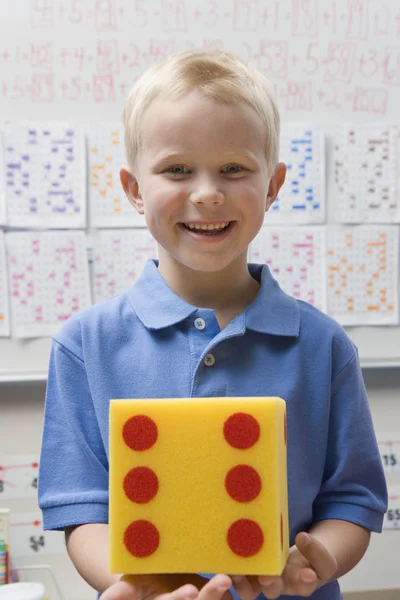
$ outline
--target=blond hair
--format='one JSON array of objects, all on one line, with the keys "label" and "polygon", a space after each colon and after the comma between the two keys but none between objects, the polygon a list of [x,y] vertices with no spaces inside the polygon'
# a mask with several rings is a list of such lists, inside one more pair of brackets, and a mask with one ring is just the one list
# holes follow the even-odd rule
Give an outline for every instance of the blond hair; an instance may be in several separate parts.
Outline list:
[{"label": "blond hair", "polygon": [[144,113],[155,99],[178,99],[195,89],[199,89],[208,97],[230,104],[243,102],[252,107],[262,120],[266,135],[266,157],[269,176],[273,174],[278,163],[280,122],[278,109],[268,80],[258,71],[248,66],[231,52],[216,50],[190,50],[172,54],[162,62],[151,66],[135,83],[128,96],[123,114],[126,153],[129,168],[133,171],[141,145],[141,124]]}]

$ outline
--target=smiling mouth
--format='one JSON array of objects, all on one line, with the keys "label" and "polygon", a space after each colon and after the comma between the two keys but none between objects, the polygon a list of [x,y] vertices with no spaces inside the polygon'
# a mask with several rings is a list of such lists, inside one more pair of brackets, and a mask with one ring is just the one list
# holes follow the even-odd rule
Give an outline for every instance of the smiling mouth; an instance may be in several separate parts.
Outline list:
[{"label": "smiling mouth", "polygon": [[194,233],[201,234],[199,235],[213,236],[217,235],[228,230],[231,225],[232,221],[222,223],[206,225],[200,225],[189,223],[182,223],[181,225],[186,229]]}]

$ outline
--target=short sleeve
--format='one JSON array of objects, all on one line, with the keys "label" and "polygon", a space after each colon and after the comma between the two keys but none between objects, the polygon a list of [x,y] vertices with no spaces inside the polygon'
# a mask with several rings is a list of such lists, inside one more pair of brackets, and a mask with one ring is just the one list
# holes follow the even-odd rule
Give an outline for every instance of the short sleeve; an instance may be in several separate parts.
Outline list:
[{"label": "short sleeve", "polygon": [[382,528],[383,517],[387,507],[387,489],[381,460],[375,435],[365,388],[357,354],[355,351],[353,356],[335,377],[332,383],[332,388],[328,444],[323,481],[318,495],[314,503],[314,521],[329,519],[338,519],[350,521],[365,527],[371,531],[380,532]]},{"label": "short sleeve", "polygon": [[67,526],[88,523],[108,521],[108,461],[87,379],[84,362],[76,353],[69,350],[57,341],[53,340],[49,366],[44,417],[44,423],[38,483],[39,505],[42,511],[45,529],[62,529]]}]

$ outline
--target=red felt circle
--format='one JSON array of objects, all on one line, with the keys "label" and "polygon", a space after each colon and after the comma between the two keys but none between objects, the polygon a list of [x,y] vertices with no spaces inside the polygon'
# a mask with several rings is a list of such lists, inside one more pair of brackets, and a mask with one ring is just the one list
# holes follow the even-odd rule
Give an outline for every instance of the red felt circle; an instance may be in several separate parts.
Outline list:
[{"label": "red felt circle", "polygon": [[145,415],[138,415],[133,417],[132,417],[125,422],[122,435],[125,442],[131,449],[138,451],[143,451],[152,447],[156,441],[158,436],[157,424],[149,417]]},{"label": "red felt circle", "polygon": [[147,467],[137,467],[130,470],[124,478],[123,486],[126,496],[132,501],[138,503],[146,503],[152,500],[158,492],[159,484],[157,476],[153,470]]},{"label": "red felt circle", "polygon": [[231,469],[226,476],[225,481],[225,487],[230,497],[239,502],[249,502],[256,498],[260,493],[262,484],[260,475],[258,473],[254,468],[248,465],[237,465]]},{"label": "red felt circle", "polygon": [[143,558],[152,555],[157,549],[159,545],[160,536],[156,527],[150,522],[146,520],[138,520],[131,523],[125,531],[124,536],[124,544],[128,551],[134,556],[138,558]]},{"label": "red felt circle", "polygon": [[234,413],[225,421],[223,430],[225,439],[228,443],[235,448],[242,449],[247,449],[253,446],[258,441],[260,434],[260,426],[257,420],[252,415],[244,413]]},{"label": "red felt circle", "polygon": [[254,521],[247,519],[240,519],[232,524],[228,530],[227,539],[228,544],[233,553],[239,556],[246,557],[253,556],[259,552],[263,545],[264,541],[264,535],[259,525]]}]

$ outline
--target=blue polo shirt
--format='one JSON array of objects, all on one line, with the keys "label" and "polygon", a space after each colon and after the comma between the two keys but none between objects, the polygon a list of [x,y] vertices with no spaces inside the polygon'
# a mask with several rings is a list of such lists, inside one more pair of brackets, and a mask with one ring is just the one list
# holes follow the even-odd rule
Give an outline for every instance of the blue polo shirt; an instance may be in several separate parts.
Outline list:
[{"label": "blue polo shirt", "polygon": [[[45,529],[62,529],[66,526],[87,523],[108,522],[108,428],[109,402],[111,398],[212,397],[280,396],[287,402],[287,436],[290,545],[298,532],[323,519],[344,519],[379,533],[387,505],[387,491],[356,349],[338,323],[309,304],[290,297],[281,290],[265,265],[249,264],[250,274],[261,283],[257,298],[221,331],[213,310],[193,307],[172,292],[158,271],[156,261],[150,260],[136,283],[126,292],[73,315],[54,338],[49,369],[39,481],[39,503],[42,510]],[[337,582],[332,582],[314,593],[313,599],[338,600],[341,596]]]}]

